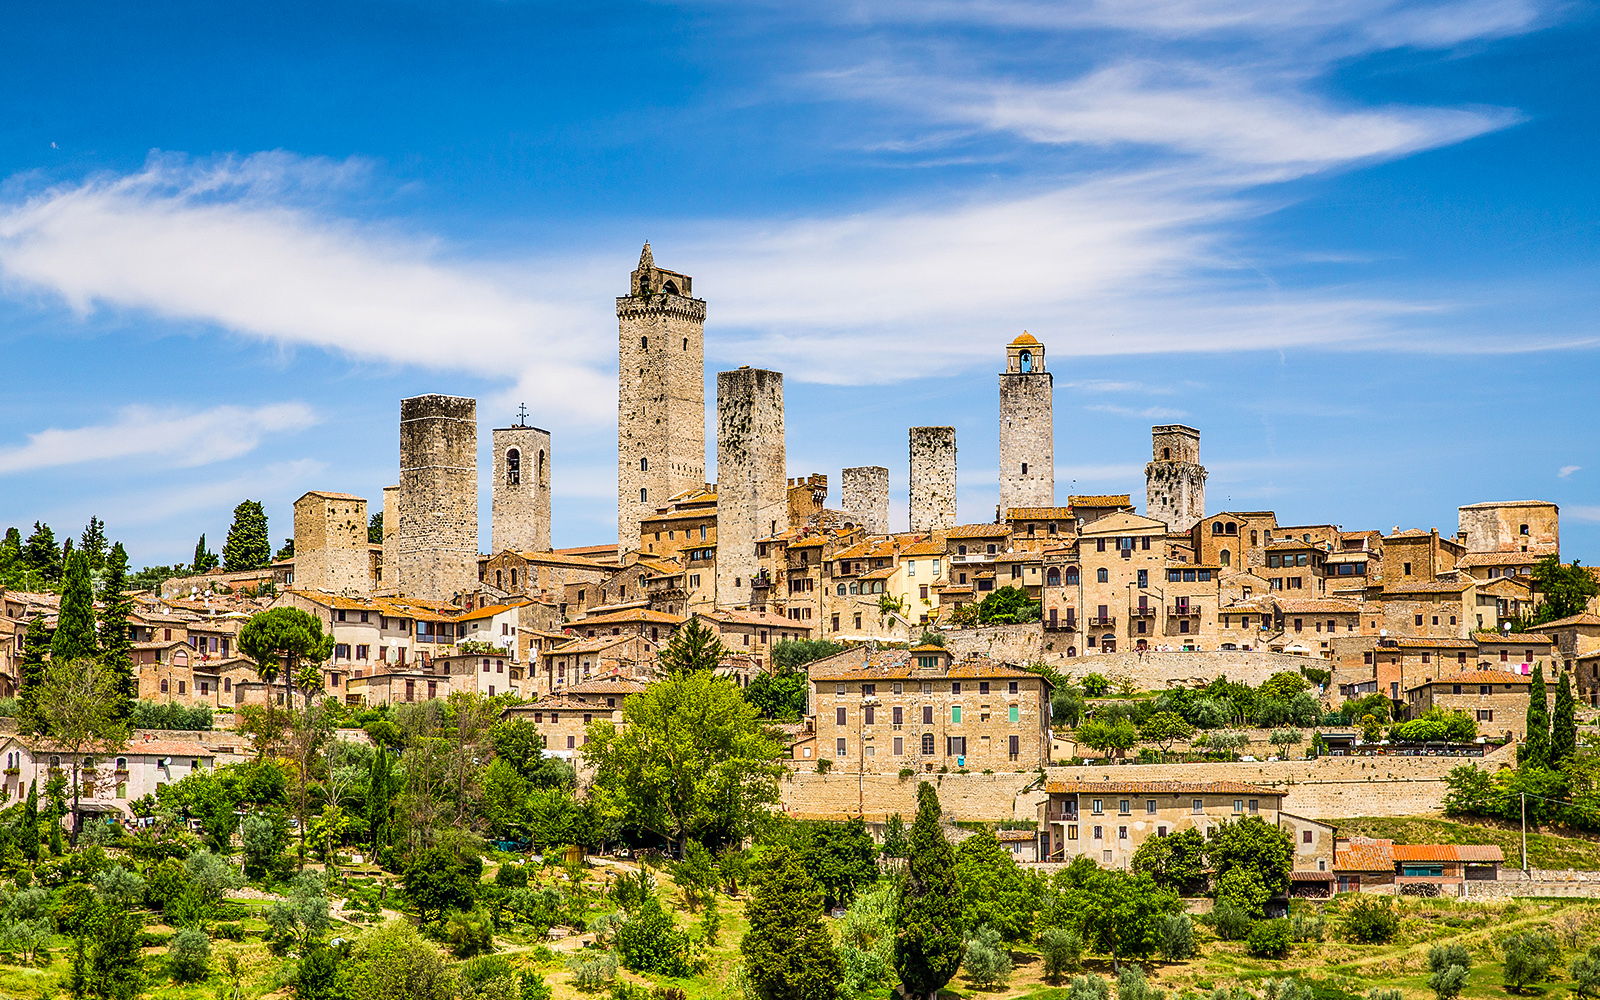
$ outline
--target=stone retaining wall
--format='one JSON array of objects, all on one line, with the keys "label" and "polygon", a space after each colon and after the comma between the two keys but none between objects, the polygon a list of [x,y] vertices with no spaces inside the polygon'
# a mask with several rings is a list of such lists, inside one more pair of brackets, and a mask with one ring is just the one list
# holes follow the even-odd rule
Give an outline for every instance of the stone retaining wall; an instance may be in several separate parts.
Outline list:
[{"label": "stone retaining wall", "polygon": [[1022,664],[1041,662],[1079,678],[1093,671],[1109,678],[1129,675],[1141,690],[1159,690],[1178,685],[1203,685],[1221,676],[1255,686],[1279,671],[1297,672],[1306,665],[1327,669],[1330,664],[1319,659],[1265,651],[1133,652],[1067,657],[1065,633],[1045,632],[1041,623],[945,631],[945,645],[957,658],[976,652],[1004,662]]}]

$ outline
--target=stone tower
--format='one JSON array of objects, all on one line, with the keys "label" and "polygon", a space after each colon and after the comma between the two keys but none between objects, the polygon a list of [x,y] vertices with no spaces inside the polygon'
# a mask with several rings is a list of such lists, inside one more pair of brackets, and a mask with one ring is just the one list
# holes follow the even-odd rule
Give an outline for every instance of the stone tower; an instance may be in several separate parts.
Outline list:
[{"label": "stone tower", "polygon": [[383,493],[382,560],[379,570],[377,591],[386,594],[398,593],[399,568],[398,549],[399,505],[400,488],[397,484],[384,487]]},{"label": "stone tower", "polygon": [[549,431],[527,425],[523,416],[516,425],[492,430],[494,468],[492,495],[491,554],[507,551],[549,551],[551,547],[551,437]]},{"label": "stone tower", "polygon": [[1053,376],[1045,368],[1045,347],[1026,331],[1007,346],[1007,368],[999,377],[999,498],[1002,517],[1012,508],[1054,507],[1053,408]]},{"label": "stone tower", "polygon": [[856,467],[842,469],[842,505],[844,510],[857,518],[857,522],[870,534],[888,534],[889,469],[881,467]]},{"label": "stone tower", "polygon": [[910,531],[917,532],[943,530],[957,524],[957,456],[955,428],[947,427],[912,427],[909,433],[909,493]]},{"label": "stone tower", "polygon": [[401,400],[401,469],[396,547],[397,585],[406,596],[444,602],[477,584],[478,512],[476,400],[442,395],[422,395]]},{"label": "stone tower", "polygon": [[1153,460],[1146,466],[1147,488],[1147,516],[1165,522],[1170,532],[1186,532],[1205,515],[1204,489],[1206,470],[1199,463],[1200,431],[1184,425],[1159,425],[1152,428],[1153,442]]},{"label": "stone tower", "polygon": [[644,245],[637,270],[632,271],[629,294],[616,300],[619,331],[618,476],[618,554],[639,548],[639,521],[664,506],[673,495],[704,485],[706,464],[703,347],[704,301],[690,297],[691,277],[655,267],[649,243]]},{"label": "stone tower", "polygon": [[751,579],[758,569],[756,540],[785,530],[789,527],[782,374],[745,367],[717,374],[717,604],[742,608],[750,603]]},{"label": "stone tower", "polygon": [[362,595],[371,592],[371,578],[368,533],[367,500],[350,494],[310,491],[294,503],[295,585],[297,589],[316,590],[346,596]]}]

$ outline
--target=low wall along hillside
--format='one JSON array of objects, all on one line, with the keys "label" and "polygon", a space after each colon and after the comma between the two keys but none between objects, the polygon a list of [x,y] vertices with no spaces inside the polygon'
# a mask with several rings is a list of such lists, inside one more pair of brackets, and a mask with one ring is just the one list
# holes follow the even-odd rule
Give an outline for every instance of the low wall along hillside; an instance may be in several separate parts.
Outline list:
[{"label": "low wall along hillside", "polygon": [[1092,671],[1108,677],[1130,676],[1141,690],[1161,690],[1175,685],[1201,686],[1221,676],[1255,686],[1279,671],[1298,672],[1303,665],[1329,669],[1330,663],[1321,659],[1265,651],[1133,652],[1067,657],[1065,634],[1047,633],[1039,623],[999,626],[942,632],[946,647],[957,659],[974,652],[1005,662],[1022,665],[1039,662],[1048,664],[1059,672],[1080,678]]}]

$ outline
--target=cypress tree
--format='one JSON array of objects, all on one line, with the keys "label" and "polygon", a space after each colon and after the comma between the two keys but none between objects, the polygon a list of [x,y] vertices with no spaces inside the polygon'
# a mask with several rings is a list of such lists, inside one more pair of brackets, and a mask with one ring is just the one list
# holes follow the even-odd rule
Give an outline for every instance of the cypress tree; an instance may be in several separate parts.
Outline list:
[{"label": "cypress tree", "polygon": [[91,571],[98,572],[103,569],[106,552],[106,540],[104,532],[104,522],[93,516],[80,537],[78,548],[88,559]]},{"label": "cypress tree", "polygon": [[20,671],[18,696],[19,702],[18,721],[23,733],[41,731],[38,721],[37,704],[38,689],[43,682],[46,665],[51,650],[53,631],[46,627],[42,614],[36,614],[28,625]]},{"label": "cypress tree", "polygon": [[72,552],[67,559],[57,627],[51,642],[51,660],[59,663],[96,656],[98,649],[95,632],[94,600],[87,557],[82,552]]},{"label": "cypress tree", "polygon": [[1529,701],[1526,716],[1526,737],[1518,757],[1518,764],[1524,767],[1548,768],[1551,763],[1550,722],[1546,686],[1541,665],[1536,665],[1530,682]]},{"label": "cypress tree", "polygon": [[218,566],[218,557],[206,547],[206,535],[202,532],[195,549],[191,570],[197,574],[208,572]]},{"label": "cypress tree", "polygon": [[126,591],[127,553],[119,541],[112,546],[105,560],[105,570],[100,597],[101,607],[99,622],[98,639],[103,664],[116,676],[121,700],[117,714],[120,719],[127,719],[137,698],[137,683],[132,661],[129,618],[135,610],[133,601]]},{"label": "cypress tree", "polygon": [[912,829],[902,894],[895,914],[894,964],[907,1000],[937,1000],[938,991],[955,975],[964,953],[961,895],[954,874],[954,852],[938,826],[941,812],[936,792],[930,783],[922,782],[918,790],[919,809]]},{"label": "cypress tree", "polygon": [[808,872],[800,855],[788,848],[779,848],[763,857],[763,875],[756,884],[755,893],[747,907],[749,929],[739,944],[748,981],[757,1000],[835,1000],[843,974],[841,960],[822,921],[823,901],[821,889]]},{"label": "cypress tree", "polygon": [[16,843],[24,857],[31,862],[39,861],[40,843],[38,824],[38,803],[37,786],[36,781],[31,783],[17,835]]},{"label": "cypress tree", "polygon": [[223,548],[223,567],[230,572],[254,570],[268,566],[271,561],[271,550],[268,532],[268,519],[263,505],[257,501],[245,500],[235,508],[233,521]]},{"label": "cypress tree", "polygon": [[1552,768],[1561,768],[1574,756],[1576,748],[1575,702],[1569,674],[1563,672],[1560,676],[1554,706],[1554,713],[1551,724],[1550,759]]},{"label": "cypress tree", "polygon": [[39,577],[32,585],[41,585],[46,588],[53,587],[59,583],[62,568],[60,554],[52,529],[36,520],[33,532],[23,545],[23,556],[29,570]]}]

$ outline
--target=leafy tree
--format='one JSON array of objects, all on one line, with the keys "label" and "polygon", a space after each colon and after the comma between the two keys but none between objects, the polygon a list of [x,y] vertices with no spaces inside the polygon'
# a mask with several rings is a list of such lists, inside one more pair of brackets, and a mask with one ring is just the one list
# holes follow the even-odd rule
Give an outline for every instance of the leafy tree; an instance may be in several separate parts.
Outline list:
[{"label": "leafy tree", "polygon": [[407,896],[416,908],[421,922],[427,923],[440,919],[448,909],[470,910],[474,907],[482,871],[482,861],[474,855],[463,856],[452,850],[442,847],[431,847],[417,852],[409,859],[402,876]]},{"label": "leafy tree", "polygon": [[963,948],[962,917],[959,887],[954,870],[954,853],[939,827],[941,808],[933,786],[923,781],[918,788],[918,812],[912,828],[909,853],[895,918],[896,934],[894,964],[906,1000],[937,1000],[939,990],[954,976],[960,963]]},{"label": "leafy tree", "polygon": [[1506,938],[1501,943],[1504,964],[1503,975],[1506,986],[1514,992],[1523,993],[1529,985],[1543,981],[1548,976],[1553,959],[1559,958],[1560,948],[1554,937],[1547,933],[1535,931],[1524,931]]},{"label": "leafy tree", "polygon": [[188,983],[201,981],[210,974],[210,940],[206,932],[193,928],[185,928],[177,931],[173,936],[167,954],[167,973],[175,982]]},{"label": "leafy tree", "polygon": [[44,587],[53,588],[59,584],[63,570],[61,549],[56,545],[54,533],[47,525],[37,521],[33,525],[34,530],[23,545],[21,550],[23,561],[31,573],[35,574]]},{"label": "leafy tree", "polygon": [[1160,927],[1159,950],[1164,960],[1171,962],[1179,961],[1192,957],[1196,952],[1192,919],[1187,912],[1170,913],[1163,918]]},{"label": "leafy tree", "polygon": [[[1211,830],[1207,843],[1207,855],[1216,877],[1220,892],[1230,873],[1236,869],[1248,870],[1267,893],[1264,898],[1287,893],[1289,873],[1293,868],[1294,847],[1291,836],[1287,832],[1268,824],[1258,816],[1249,816],[1234,822],[1225,821]],[[1260,907],[1252,907],[1251,914],[1260,916]]]},{"label": "leafy tree", "polygon": [[1083,723],[1076,731],[1077,742],[1109,756],[1114,752],[1120,754],[1138,742],[1139,734],[1134,724],[1126,718],[1119,718],[1111,721],[1104,721],[1093,719]]},{"label": "leafy tree", "polygon": [[1345,915],[1344,928],[1346,936],[1352,941],[1358,943],[1383,944],[1392,940],[1399,931],[1399,916],[1395,911],[1391,900],[1368,896],[1357,896]]},{"label": "leafy tree", "polygon": [[496,758],[504,761],[524,778],[531,778],[536,772],[543,757],[545,741],[534,722],[526,718],[514,717],[499,721],[490,731],[489,738]]},{"label": "leafy tree", "polygon": [[219,561],[215,553],[209,550],[206,543],[206,535],[202,533],[197,543],[191,567],[193,573],[198,574],[206,573],[218,567]]},{"label": "leafy tree", "polygon": [[120,694],[115,677],[95,659],[51,660],[38,689],[34,711],[29,719],[18,721],[28,724],[33,733],[47,732],[52,745],[71,761],[73,840],[75,845],[80,825],[81,775],[85,758],[113,753],[126,745],[129,731],[126,721],[119,716]]},{"label": "leafy tree", "polygon": [[1532,577],[1543,600],[1534,614],[1534,624],[1538,625],[1583,613],[1591,599],[1600,595],[1600,582],[1575,558],[1569,567],[1562,565],[1558,555],[1544,557],[1533,569]]},{"label": "leafy tree", "polygon": [[1571,760],[1576,751],[1575,699],[1573,694],[1570,674],[1563,672],[1560,676],[1554,704],[1554,713],[1551,723],[1550,759],[1552,768],[1561,768]]},{"label": "leafy tree", "polygon": [[1471,964],[1470,951],[1460,944],[1430,946],[1428,958],[1430,972],[1428,986],[1435,991],[1436,1000],[1456,1000],[1466,985]]},{"label": "leafy tree", "polygon": [[963,966],[969,979],[976,985],[982,987],[1003,986],[1008,980],[1013,968],[1012,960],[999,931],[986,925],[978,927],[966,940],[963,961]]},{"label": "leafy tree", "polygon": [[1060,983],[1067,973],[1078,966],[1083,947],[1082,937],[1076,932],[1064,927],[1047,927],[1039,934],[1039,946],[1044,965],[1043,974],[1045,981],[1054,985]]},{"label": "leafy tree", "polygon": [[1281,959],[1287,956],[1293,944],[1292,932],[1289,921],[1285,919],[1260,920],[1252,926],[1246,938],[1246,949],[1252,957]]},{"label": "leafy tree", "polygon": [[1600,997],[1600,944],[1590,946],[1587,952],[1574,957],[1569,965],[1569,975],[1575,982],[1575,992],[1579,997],[1586,998]]},{"label": "leafy tree", "polygon": [[390,767],[384,747],[379,745],[374,754],[368,778],[368,786],[366,819],[374,854],[390,845],[390,805],[391,783]]},{"label": "leafy tree", "polygon": [[1258,697],[1277,699],[1287,702],[1296,695],[1309,689],[1310,683],[1299,673],[1290,671],[1281,671],[1272,675],[1257,688]]},{"label": "leafy tree", "polygon": [[332,655],[334,642],[332,634],[324,634],[318,618],[298,608],[278,607],[254,615],[242,628],[238,637],[238,646],[241,652],[256,662],[258,674],[270,687],[280,675],[284,678],[286,697],[290,692],[291,678],[298,674],[303,663],[322,664]]},{"label": "leafy tree", "polygon": [[778,673],[758,675],[744,690],[744,697],[759,709],[762,717],[779,721],[799,721],[805,714],[809,690],[809,679],[805,673],[793,670]]},{"label": "leafy tree", "polygon": [[1037,876],[1022,869],[1008,850],[1004,850],[992,830],[984,829],[963,840],[956,850],[955,874],[961,895],[963,924],[968,927],[989,929],[996,933],[1008,944],[1023,942],[1032,938],[1034,918],[1039,906],[1041,889]]},{"label": "leafy tree", "polygon": [[1131,865],[1134,870],[1150,874],[1157,885],[1183,896],[1195,896],[1205,891],[1208,879],[1205,838],[1197,829],[1188,828],[1165,837],[1152,837],[1147,839],[1134,854]]},{"label": "leafy tree", "polygon": [[100,1000],[134,1000],[143,992],[145,980],[141,942],[142,920],[137,914],[126,910],[107,908],[100,912],[93,931],[94,947],[85,972],[85,995]]},{"label": "leafy tree", "polygon": [[862,819],[856,818],[840,823],[822,822],[805,824],[802,828],[801,855],[806,869],[817,882],[823,893],[823,907],[849,907],[858,894],[878,879],[877,860],[878,850]]},{"label": "leafy tree", "polygon": [[289,833],[286,817],[278,810],[264,810],[251,813],[240,823],[240,837],[243,849],[245,878],[257,881],[282,876],[288,867],[283,853],[289,844]]},{"label": "leafy tree", "polygon": [[269,936],[275,943],[280,954],[292,945],[304,954],[320,941],[331,925],[330,904],[322,876],[315,872],[301,871],[291,880],[285,899],[270,905],[263,913]]},{"label": "leafy tree", "polygon": [[362,935],[355,943],[347,962],[348,1000],[454,1000],[456,992],[454,975],[444,956],[437,946],[423,939],[417,929],[404,921],[390,921]]},{"label": "leafy tree", "polygon": [[1231,941],[1243,940],[1247,935],[1252,924],[1248,910],[1238,905],[1229,897],[1219,894],[1211,916],[1211,922],[1220,940]]},{"label": "leafy tree", "polygon": [[273,556],[274,561],[281,561],[294,558],[294,541],[292,537],[285,539],[284,544]]},{"label": "leafy tree", "polygon": [[884,840],[881,849],[882,856],[888,858],[906,858],[910,849],[903,820],[898,812],[889,816],[885,826]]},{"label": "leafy tree", "polygon": [[38,824],[38,804],[37,781],[29,783],[29,789],[23,812],[14,836],[14,842],[24,858],[31,862],[38,862],[40,855],[40,840]]},{"label": "leafy tree", "polygon": [[690,837],[703,841],[741,838],[766,816],[765,806],[778,801],[779,746],[732,682],[702,670],[688,673],[677,672],[624,701],[624,729],[605,721],[592,724],[583,757],[595,770],[591,793],[603,814],[670,839],[680,850]]},{"label": "leafy tree", "polygon": [[1081,686],[1085,695],[1092,698],[1104,697],[1110,688],[1110,681],[1105,677],[1097,672],[1091,672],[1084,676]]},{"label": "leafy tree", "polygon": [[693,972],[689,953],[690,942],[686,934],[676,929],[672,916],[665,911],[654,891],[646,891],[629,908],[627,918],[617,930],[616,947],[618,957],[624,967],[636,972],[683,976]]},{"label": "leafy tree", "polygon": [[92,516],[79,539],[78,551],[86,557],[92,572],[98,572],[103,568],[107,547],[107,541],[104,531],[105,523],[96,516]]},{"label": "leafy tree", "polygon": [[271,550],[269,538],[267,516],[263,505],[259,501],[245,500],[234,509],[234,518],[223,547],[223,566],[229,572],[247,571],[264,568],[270,564]]},{"label": "leafy tree", "polygon": [[346,992],[339,951],[318,945],[304,952],[298,964],[293,984],[293,1000],[345,1000]]},{"label": "leafy tree", "polygon": [[75,552],[67,559],[57,626],[51,641],[51,660],[57,662],[92,657],[98,653],[95,631],[94,600],[87,557],[81,553]]},{"label": "leafy tree", "polygon": [[772,645],[771,658],[772,665],[781,672],[795,671],[806,664],[844,651],[845,645],[825,640],[786,639]]},{"label": "leafy tree", "polygon": [[668,674],[704,672],[711,672],[718,668],[728,652],[715,632],[701,623],[699,617],[691,617],[689,621],[675,633],[658,655],[658,668]]},{"label": "leafy tree", "polygon": [[1080,858],[1052,879],[1051,897],[1044,911],[1047,923],[1073,928],[1081,934],[1086,945],[1111,956],[1116,964],[1123,958],[1145,956],[1158,949],[1163,917],[1182,908],[1176,893],[1158,887],[1149,873],[1102,869],[1088,858]]},{"label": "leafy tree", "polygon": [[383,512],[379,511],[369,516],[368,537],[369,544],[383,544]]},{"label": "leafy tree", "polygon": [[[126,719],[137,697],[137,682],[133,664],[129,620],[135,609],[134,603],[128,592],[127,575],[128,557],[122,544],[118,542],[113,545],[104,560],[104,575],[99,596],[101,605],[97,640],[101,655],[101,661],[116,679],[120,697],[119,714]],[[168,728],[199,728],[174,726]]]},{"label": "leafy tree", "polygon": [[1031,600],[1024,588],[1006,585],[988,594],[978,605],[978,617],[981,624],[1012,624],[1036,621],[1040,618],[1040,602]]},{"label": "leafy tree", "polygon": [[1193,737],[1196,731],[1194,726],[1185,721],[1181,715],[1170,711],[1161,711],[1153,714],[1140,726],[1140,738],[1145,742],[1156,744],[1164,754],[1168,753],[1175,743],[1187,741]]},{"label": "leafy tree", "polygon": [[1524,744],[1519,748],[1518,763],[1521,768],[1549,768],[1551,761],[1550,725],[1546,687],[1542,664],[1536,664],[1530,682],[1528,707],[1526,711],[1526,732]]}]

